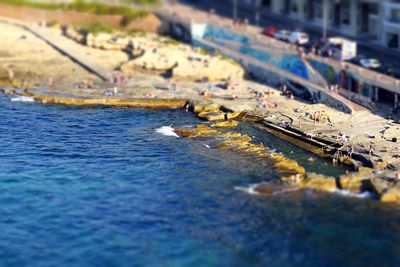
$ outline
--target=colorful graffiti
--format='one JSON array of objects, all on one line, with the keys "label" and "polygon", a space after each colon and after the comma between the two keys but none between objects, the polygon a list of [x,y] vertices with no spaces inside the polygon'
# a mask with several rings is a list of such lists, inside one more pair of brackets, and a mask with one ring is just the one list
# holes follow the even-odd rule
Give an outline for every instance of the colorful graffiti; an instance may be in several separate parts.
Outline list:
[{"label": "colorful graffiti", "polygon": [[333,84],[335,84],[339,82],[338,79],[338,75],[334,69],[334,68],[327,64],[322,62],[311,59],[308,61],[312,67],[322,75],[328,83]]},{"label": "colorful graffiti", "polygon": [[249,42],[249,38],[245,36],[240,35],[228,30],[218,27],[211,25],[207,25],[207,26],[203,33],[203,38],[210,39],[220,39],[239,43],[243,44],[247,44]]},{"label": "colorful graffiti", "polygon": [[306,64],[299,57],[291,55],[284,55],[282,59],[281,59],[279,63],[279,67],[284,70],[288,71],[294,74],[307,80],[311,79],[310,78],[308,70]]},{"label": "colorful graffiti", "polygon": [[[310,80],[310,75],[306,64],[297,56],[287,54],[279,55],[272,54],[264,50],[256,49],[249,45],[249,38],[225,29],[210,25],[206,25],[202,25],[192,26],[192,35],[199,39],[203,38],[208,39],[219,45],[224,46],[232,45],[233,42],[239,45],[238,51],[240,53],[252,57],[256,59],[275,66],[283,70],[287,71],[305,79]],[[230,44],[225,44],[227,40]]]},{"label": "colorful graffiti", "polygon": [[267,63],[271,63],[271,55],[268,53],[264,51],[260,51],[252,48],[248,46],[243,46],[239,48],[239,52],[242,54],[250,56],[259,60]]}]

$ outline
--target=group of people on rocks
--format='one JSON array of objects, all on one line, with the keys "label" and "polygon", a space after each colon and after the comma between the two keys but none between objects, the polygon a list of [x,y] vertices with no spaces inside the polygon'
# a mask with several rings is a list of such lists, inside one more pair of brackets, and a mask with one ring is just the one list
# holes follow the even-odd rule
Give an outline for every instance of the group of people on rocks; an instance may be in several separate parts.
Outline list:
[{"label": "group of people on rocks", "polygon": [[287,96],[288,101],[290,98],[291,100],[294,99],[294,95],[293,94],[288,88],[286,84],[282,84],[279,88],[282,93],[283,96]]},{"label": "group of people on rocks", "polygon": [[203,97],[208,98],[212,97],[213,96],[212,91],[217,88],[225,89],[226,90],[231,91],[232,94],[230,98],[228,99],[232,100],[236,100],[240,98],[239,97],[236,93],[235,95],[235,91],[238,85],[233,83],[229,80],[227,80],[222,83],[217,85],[215,85],[209,84],[206,90],[204,90],[200,93]]},{"label": "group of people on rocks", "polygon": [[248,25],[249,23],[249,22],[248,18],[243,19],[237,18],[233,20],[233,25],[235,26],[239,26]]},{"label": "group of people on rocks", "polygon": [[308,113],[311,119],[315,122],[319,122],[323,123],[327,122],[331,123],[331,121],[329,117],[324,110],[317,110],[312,113]]},{"label": "group of people on rocks", "polygon": [[[343,144],[341,148],[339,148],[338,153],[339,155],[342,151],[346,151],[348,156],[349,156],[351,159],[355,150],[353,143],[351,143],[348,137],[344,133],[340,132],[339,131],[338,140],[343,141]],[[374,142],[371,141],[368,145],[365,145],[361,143],[358,144],[358,146],[365,149],[365,153],[368,153],[369,156],[374,156],[375,146]]]},{"label": "group of people on rocks", "polygon": [[84,79],[79,85],[78,83],[78,88],[81,89],[90,89],[95,88],[94,84],[92,79]]},{"label": "group of people on rocks", "polygon": [[256,95],[257,103],[258,101],[258,106],[262,108],[266,108],[271,109],[279,107],[277,103],[273,103],[269,101],[269,97],[275,94],[271,89],[268,89],[268,90],[264,92],[260,91],[255,91]]},{"label": "group of people on rocks", "polygon": [[330,91],[337,93],[339,93],[339,85],[337,84],[329,84],[328,86]]}]

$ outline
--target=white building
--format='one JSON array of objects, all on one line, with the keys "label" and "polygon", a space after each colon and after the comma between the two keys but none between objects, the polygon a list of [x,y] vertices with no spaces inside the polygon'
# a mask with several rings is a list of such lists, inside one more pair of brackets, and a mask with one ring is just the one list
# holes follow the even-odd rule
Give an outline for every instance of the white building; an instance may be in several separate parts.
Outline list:
[{"label": "white building", "polygon": [[272,12],[276,14],[288,16],[293,19],[318,26],[322,28],[324,16],[324,6],[326,7],[327,21],[327,27],[331,30],[335,30],[341,33],[354,37],[359,37],[374,41],[387,47],[400,49],[400,0],[235,0],[241,3],[252,6],[258,10],[263,10]]},{"label": "white building", "polygon": [[388,47],[400,49],[400,0],[394,0],[390,1],[382,1],[383,15],[382,24],[382,28],[381,26],[382,32],[380,38],[380,42]]}]

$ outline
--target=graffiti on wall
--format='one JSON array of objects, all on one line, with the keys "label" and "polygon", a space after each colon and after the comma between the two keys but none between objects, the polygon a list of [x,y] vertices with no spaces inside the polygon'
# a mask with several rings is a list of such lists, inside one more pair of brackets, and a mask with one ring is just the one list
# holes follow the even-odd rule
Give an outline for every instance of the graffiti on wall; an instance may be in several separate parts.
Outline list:
[{"label": "graffiti on wall", "polygon": [[279,68],[283,70],[287,71],[307,80],[310,79],[309,72],[306,65],[301,58],[297,56],[286,54],[280,56],[278,55],[272,54],[264,50],[256,49],[249,45],[249,38],[225,29],[210,25],[198,24],[200,25],[192,26],[192,35],[199,39],[203,38],[211,40],[219,45],[224,46],[226,41],[233,42],[239,45],[238,52]]},{"label": "graffiti on wall", "polygon": [[279,65],[280,68],[307,80],[311,79],[310,78],[308,70],[306,64],[299,57],[292,55],[284,55],[282,59],[280,60]]},{"label": "graffiti on wall", "polygon": [[235,42],[243,44],[247,44],[249,42],[249,38],[245,36],[240,35],[228,30],[215,26],[211,25],[207,25],[202,38],[211,39],[220,39],[228,41]]},{"label": "graffiti on wall", "polygon": [[322,76],[328,83],[333,84],[338,83],[338,73],[336,73],[335,69],[329,65],[325,63],[311,59],[308,61],[312,67],[322,75]]},{"label": "graffiti on wall", "polygon": [[[313,80],[315,75],[311,75],[310,68],[316,70],[322,78],[330,84],[337,84],[342,88],[355,92],[368,97],[372,95],[372,86],[358,80],[357,76],[346,69],[340,70],[336,70],[328,64],[310,58],[307,65],[298,55],[286,54],[281,55],[255,48],[251,46],[249,37],[244,36],[223,28],[206,24],[195,25],[192,28],[192,35],[199,39],[206,38],[222,46],[227,46],[235,43],[239,53],[246,55],[289,72],[302,78],[308,80]],[[268,78],[263,76],[259,67],[258,67],[253,69],[258,77]]]}]

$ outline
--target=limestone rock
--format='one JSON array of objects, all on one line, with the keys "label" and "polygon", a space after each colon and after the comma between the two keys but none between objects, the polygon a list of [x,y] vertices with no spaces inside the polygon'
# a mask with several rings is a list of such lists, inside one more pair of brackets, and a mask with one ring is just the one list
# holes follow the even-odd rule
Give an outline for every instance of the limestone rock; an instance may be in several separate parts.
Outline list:
[{"label": "limestone rock", "polygon": [[281,176],[280,181],[286,184],[299,184],[305,177],[305,175],[299,174],[295,174],[293,175],[282,177]]},{"label": "limestone rock", "polygon": [[306,170],[295,161],[284,157],[279,161],[273,164],[277,171],[286,174],[304,174]]},{"label": "limestone rock", "polygon": [[364,186],[365,188],[365,182],[372,177],[373,173],[373,169],[364,167],[360,167],[362,168],[359,168],[358,172],[350,173],[340,176],[339,182],[341,189],[350,191],[356,193],[360,193],[363,189]]},{"label": "limestone rock", "polygon": [[233,132],[229,131],[231,132],[226,132],[222,134],[223,137],[228,138],[234,139],[238,139],[249,142],[253,139],[252,138],[246,134],[241,135],[243,134],[241,134],[236,132]]},{"label": "limestone rock", "polygon": [[279,182],[272,182],[268,183],[262,183],[258,185],[253,190],[259,194],[269,196],[267,195],[272,195],[277,192],[281,192],[287,188],[281,183]]},{"label": "limestone rock", "polygon": [[249,144],[241,150],[245,151],[243,152],[259,155],[265,152],[266,152],[267,148],[266,147],[262,145],[253,144]]},{"label": "limestone rock", "polygon": [[199,113],[205,111],[219,111],[221,106],[219,105],[212,104],[210,105],[195,104],[194,106],[193,104],[193,110],[195,113]]},{"label": "limestone rock", "polygon": [[138,57],[124,64],[121,68],[124,73],[130,73],[136,70],[164,71],[169,70],[173,77],[189,80],[198,80],[206,78],[210,81],[217,81],[230,79],[237,80],[242,80],[245,73],[243,67],[219,56],[214,56],[206,53],[202,53],[192,47],[164,37],[156,36],[153,39],[146,35],[142,37],[133,37],[131,40],[131,54],[138,55]]},{"label": "limestone rock", "polygon": [[182,137],[192,138],[196,138],[206,137],[217,133],[217,130],[211,128],[204,124],[198,124],[195,128],[181,129],[174,130],[178,135]]},{"label": "limestone rock", "polygon": [[226,114],[222,112],[212,111],[202,111],[204,112],[200,112],[198,115],[199,118],[208,120],[209,121],[214,121],[225,120],[226,116],[225,116]]},{"label": "limestone rock", "polygon": [[215,81],[231,79],[242,79],[244,76],[244,71],[240,65],[233,64],[229,61],[225,60],[222,60],[218,57],[200,55],[196,55],[195,59],[191,61],[191,57],[182,58],[182,59],[178,61],[177,67],[173,69],[173,77],[183,77],[192,80],[196,80],[206,78],[210,81]]},{"label": "limestone rock", "polygon": [[392,183],[384,179],[377,177],[373,177],[375,178],[370,179],[371,186],[372,191],[376,193],[379,197],[382,197],[391,186],[392,188]]},{"label": "limestone rock", "polygon": [[74,106],[90,106],[103,105],[121,107],[148,108],[154,109],[177,108],[181,108],[188,102],[184,99],[130,99],[106,98],[78,98],[70,97],[52,96],[46,95],[34,94],[33,96],[36,101],[41,102],[45,104],[58,104]]},{"label": "limestone rock", "polygon": [[86,45],[95,48],[97,48],[105,50],[122,50],[126,48],[129,42],[129,40],[128,39],[118,38],[118,36],[116,36],[106,33],[100,33],[95,35],[93,34],[88,34],[86,38]]},{"label": "limestone rock", "polygon": [[336,185],[336,181],[334,177],[328,177],[326,176],[313,173],[307,173],[306,178],[301,181],[298,185],[299,187],[306,188],[312,188],[317,190],[328,191],[336,190],[337,189]]},{"label": "limestone rock", "polygon": [[387,166],[387,162],[381,161],[377,161],[379,162],[373,162],[373,168],[379,170],[384,170]]},{"label": "limestone rock", "polygon": [[225,140],[222,142],[216,145],[216,148],[223,148],[234,149],[238,148],[245,147],[249,144],[249,141],[244,139],[234,138],[236,139],[229,139]]},{"label": "limestone rock", "polygon": [[380,198],[381,202],[388,203],[395,203],[400,204],[400,185],[396,185],[389,188],[382,194]]},{"label": "limestone rock", "polygon": [[230,120],[232,121],[226,121],[220,122],[213,124],[214,127],[221,128],[233,128],[238,126],[238,122],[236,121]]},{"label": "limestone rock", "polygon": [[234,112],[230,113],[227,113],[227,119],[232,120],[230,119],[234,119],[241,115],[242,112]]},{"label": "limestone rock", "polygon": [[71,39],[79,43],[84,44],[86,39],[86,35],[76,29],[75,27],[69,26],[65,28],[64,32],[65,36],[66,36]]}]

